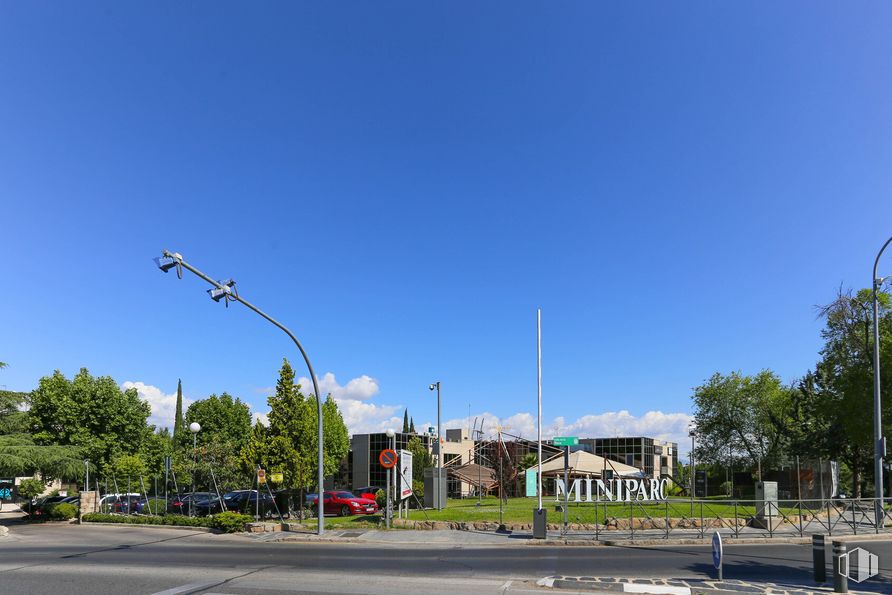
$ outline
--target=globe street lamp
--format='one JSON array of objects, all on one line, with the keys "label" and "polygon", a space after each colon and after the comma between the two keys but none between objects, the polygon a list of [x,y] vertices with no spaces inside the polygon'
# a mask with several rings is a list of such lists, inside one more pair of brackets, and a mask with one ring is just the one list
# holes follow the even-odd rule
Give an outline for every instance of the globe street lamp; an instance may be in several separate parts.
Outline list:
[{"label": "globe street lamp", "polygon": [[434,493],[436,501],[436,506],[439,511],[444,507],[441,496],[442,492],[441,484],[442,480],[442,462],[441,421],[441,399],[440,382],[438,381],[429,385],[429,390],[432,391],[436,389],[437,393],[437,475]]},{"label": "globe street lamp", "polygon": [[884,521],[884,505],[883,460],[886,454],[886,441],[882,434],[880,372],[880,346],[879,323],[879,311],[877,294],[884,282],[892,277],[878,277],[878,264],[883,253],[892,241],[891,236],[883,245],[876,257],[873,268],[872,285],[874,344],[873,372],[874,376],[874,410],[875,466],[876,504],[876,521],[878,528]]},{"label": "globe street lamp", "polygon": [[223,300],[227,308],[229,302],[233,301],[241,303],[287,334],[297,347],[306,363],[312,381],[317,402],[317,425],[318,491],[317,505],[318,515],[317,534],[322,535],[324,531],[324,479],[323,454],[324,450],[322,397],[319,390],[317,378],[305,350],[292,332],[286,327],[240,296],[235,288],[236,282],[231,279],[224,281],[216,281],[203,273],[186,262],[181,254],[164,250],[161,257],[154,259],[158,267],[165,273],[172,269],[176,269],[178,277],[182,279],[182,270],[186,269],[213,286],[208,292],[211,298],[217,302]]},{"label": "globe street lamp", "polygon": [[192,494],[190,498],[190,516],[192,516],[193,510],[193,502],[195,498],[196,484],[195,478],[196,472],[196,444],[197,434],[201,429],[201,425],[197,422],[193,422],[188,426],[193,435],[193,458],[192,481]]}]

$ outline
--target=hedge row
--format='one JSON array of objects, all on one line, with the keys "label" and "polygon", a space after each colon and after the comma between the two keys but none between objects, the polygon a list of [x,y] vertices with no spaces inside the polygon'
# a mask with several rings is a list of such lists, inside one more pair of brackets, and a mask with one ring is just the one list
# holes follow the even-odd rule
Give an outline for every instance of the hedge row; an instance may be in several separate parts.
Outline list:
[{"label": "hedge row", "polygon": [[83,521],[98,523],[115,523],[145,525],[159,525],[197,527],[207,527],[217,529],[223,532],[232,533],[244,531],[245,524],[253,521],[253,517],[232,512],[225,512],[219,514],[203,517],[191,517],[180,515],[147,516],[137,515],[119,515],[96,513],[88,513],[83,516]]}]

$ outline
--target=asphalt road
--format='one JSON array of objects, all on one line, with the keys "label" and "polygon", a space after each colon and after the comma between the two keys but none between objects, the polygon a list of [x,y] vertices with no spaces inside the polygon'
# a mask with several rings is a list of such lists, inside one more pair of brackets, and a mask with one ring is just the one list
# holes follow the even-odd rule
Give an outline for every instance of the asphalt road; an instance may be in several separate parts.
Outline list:
[{"label": "asphalt road", "polygon": [[[713,573],[709,546],[649,547],[549,547],[524,545],[455,547],[414,544],[410,547],[362,544],[263,542],[247,536],[229,536],[168,529],[126,528],[48,524],[12,527],[11,537],[0,538],[0,587],[3,593],[170,593],[256,593],[269,595],[278,591],[344,593],[491,593],[532,591],[536,580],[552,575],[684,578],[707,578]],[[767,544],[726,546],[725,578],[811,584],[811,545]],[[864,589],[892,593],[892,541],[867,541],[859,544],[879,556],[881,575],[861,585]]]}]

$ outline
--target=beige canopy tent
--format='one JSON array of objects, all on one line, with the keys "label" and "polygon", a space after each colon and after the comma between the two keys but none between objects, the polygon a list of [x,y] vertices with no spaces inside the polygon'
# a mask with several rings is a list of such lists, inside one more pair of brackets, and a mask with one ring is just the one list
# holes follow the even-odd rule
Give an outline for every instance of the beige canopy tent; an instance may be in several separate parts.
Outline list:
[{"label": "beige canopy tent", "polygon": [[[569,454],[569,474],[575,476],[587,476],[600,479],[604,470],[612,470],[616,477],[641,477],[645,474],[640,469],[580,450]],[[558,475],[564,473],[564,454],[562,453],[542,462],[542,475]],[[532,469],[536,469],[535,465]]]}]

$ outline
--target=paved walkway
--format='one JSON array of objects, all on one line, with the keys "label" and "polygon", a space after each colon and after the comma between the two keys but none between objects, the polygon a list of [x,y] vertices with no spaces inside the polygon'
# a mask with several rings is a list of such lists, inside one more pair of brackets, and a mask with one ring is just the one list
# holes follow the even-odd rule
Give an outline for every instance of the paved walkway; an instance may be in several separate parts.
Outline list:
[{"label": "paved walkway", "polygon": [[[737,580],[720,581],[714,580],[644,579],[607,578],[591,577],[572,577],[556,576],[542,579],[538,582],[539,586],[553,588],[562,591],[567,589],[578,591],[640,593],[674,595],[693,595],[702,593],[711,595],[752,594],[791,595],[808,595],[814,593],[833,593],[832,585],[815,586],[787,583],[753,582]],[[883,593],[884,591],[861,590],[856,583],[850,583],[850,592],[864,594]]]}]

